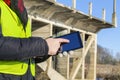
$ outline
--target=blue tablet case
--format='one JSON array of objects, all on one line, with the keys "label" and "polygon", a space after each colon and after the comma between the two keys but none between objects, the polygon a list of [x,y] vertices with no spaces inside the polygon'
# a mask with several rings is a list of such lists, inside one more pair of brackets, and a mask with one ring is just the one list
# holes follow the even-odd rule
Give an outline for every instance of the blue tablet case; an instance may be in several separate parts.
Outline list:
[{"label": "blue tablet case", "polygon": [[81,48],[83,48],[83,46],[80,34],[79,32],[75,32],[61,36],[57,37],[60,38],[64,38],[69,40],[71,42],[67,43],[61,44],[61,48],[60,48],[59,52],[61,52],[73,50]]}]

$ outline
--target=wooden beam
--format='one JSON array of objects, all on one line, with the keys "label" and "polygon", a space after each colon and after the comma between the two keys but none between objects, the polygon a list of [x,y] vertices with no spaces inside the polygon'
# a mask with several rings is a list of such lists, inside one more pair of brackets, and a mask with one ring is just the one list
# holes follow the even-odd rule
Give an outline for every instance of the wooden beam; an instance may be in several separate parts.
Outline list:
[{"label": "wooden beam", "polygon": [[[90,63],[88,72],[87,79],[91,79],[96,80],[96,67],[97,61],[96,63],[97,59],[97,49],[96,36],[94,36],[94,40],[91,47],[89,51],[90,55]],[[91,75],[91,73],[92,73],[92,74]]]},{"label": "wooden beam", "polygon": [[[59,73],[53,69],[54,68],[49,67],[47,74],[51,80],[68,80],[64,77]],[[46,71],[46,69],[48,65],[46,61],[45,62],[37,64],[37,65],[45,71]]]},{"label": "wooden beam", "polygon": [[[48,68],[53,68],[52,61],[52,55],[48,60]],[[53,25],[52,24],[49,25],[50,27],[49,31],[50,29],[50,36],[53,36]]]},{"label": "wooden beam", "polygon": [[[81,73],[82,77],[82,80],[86,79],[85,78],[85,58],[82,63],[82,75]],[[85,35],[86,34],[82,33],[82,43],[85,43]],[[85,48],[85,44],[83,44],[82,55],[83,56],[84,56]]]},{"label": "wooden beam", "polygon": [[46,23],[48,23],[54,25],[58,27],[65,28],[72,30],[82,32],[80,33],[84,33],[89,35],[93,35],[96,34],[88,31],[86,31],[76,28],[71,27],[73,26],[68,26],[64,24],[57,22],[48,20],[44,18],[36,16],[37,17],[35,17],[31,15],[28,16],[35,20],[40,21]]},{"label": "wooden beam", "polygon": [[[70,76],[70,55],[68,53],[67,58],[67,80],[69,80]],[[70,29],[67,29],[68,32],[66,33],[70,33]]]},{"label": "wooden beam", "polygon": [[75,62],[76,63],[72,65],[74,65],[71,72],[70,77],[71,80],[74,80],[79,70],[79,68],[80,68],[82,63],[85,58],[90,47],[94,39],[92,36],[89,36],[88,40],[86,44],[85,52],[83,54],[85,55],[81,56],[83,57],[79,59]]}]

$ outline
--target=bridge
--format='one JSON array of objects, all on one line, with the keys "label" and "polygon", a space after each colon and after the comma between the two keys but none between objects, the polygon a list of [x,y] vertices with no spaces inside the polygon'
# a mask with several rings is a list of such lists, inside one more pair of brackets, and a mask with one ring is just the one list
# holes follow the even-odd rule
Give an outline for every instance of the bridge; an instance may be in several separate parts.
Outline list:
[{"label": "bridge", "polygon": [[[59,3],[55,0],[23,0],[25,1],[25,5],[27,9],[31,22],[32,28],[32,32],[33,36],[39,36],[45,38],[49,37],[50,36],[58,36],[66,34],[77,31],[79,31],[82,39],[83,47],[84,48],[73,51],[74,53],[74,55],[67,55],[63,57],[58,56],[52,57],[51,57],[46,61],[37,65],[44,71],[43,73],[48,75],[48,77],[52,80],[96,80],[96,68],[97,60],[96,62],[97,54],[97,34],[100,30],[108,28],[112,28],[116,26],[116,4],[115,6],[116,0],[114,0],[114,10],[112,18],[112,23],[106,22],[105,17],[105,12],[104,10],[102,15],[103,15],[102,19],[99,19],[93,16],[92,15],[92,3],[89,4],[89,12],[88,14],[84,14],[83,12],[76,10],[76,0],[72,0],[73,2],[73,3],[72,7],[68,7],[64,5]],[[87,58],[87,55],[90,55],[89,60],[90,61],[89,68],[86,75],[85,59]],[[68,52],[66,53],[70,54],[73,52]],[[44,80],[46,79],[41,79]]]}]

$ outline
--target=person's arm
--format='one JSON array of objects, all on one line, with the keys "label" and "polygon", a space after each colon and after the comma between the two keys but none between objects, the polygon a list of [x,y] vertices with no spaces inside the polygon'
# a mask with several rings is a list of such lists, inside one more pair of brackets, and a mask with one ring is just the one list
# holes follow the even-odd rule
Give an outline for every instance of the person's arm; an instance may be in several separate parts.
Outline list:
[{"label": "person's arm", "polygon": [[39,56],[48,56],[48,47],[47,42],[43,39],[39,37],[22,38],[20,38],[6,37],[0,36],[0,60],[20,60],[34,57]]},{"label": "person's arm", "polygon": [[40,56],[35,58],[35,61],[36,63],[45,61],[47,59],[51,56],[49,55],[56,55],[56,54],[58,51],[60,47],[61,43],[69,43],[69,40],[61,38],[49,38],[47,39],[46,40],[46,41],[48,45],[49,49],[48,54],[48,56],[44,56],[40,57]]}]

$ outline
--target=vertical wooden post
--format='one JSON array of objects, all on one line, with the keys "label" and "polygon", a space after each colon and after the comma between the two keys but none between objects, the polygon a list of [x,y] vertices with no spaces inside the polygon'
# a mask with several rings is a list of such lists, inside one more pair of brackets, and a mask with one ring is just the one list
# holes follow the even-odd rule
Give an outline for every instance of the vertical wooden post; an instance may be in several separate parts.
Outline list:
[{"label": "vertical wooden post", "polygon": [[93,60],[90,61],[93,63],[93,80],[96,80],[96,71],[97,59],[97,35],[94,35],[94,40],[92,49],[93,53],[92,55],[92,53],[90,54],[94,57],[93,58],[91,57]]},{"label": "vertical wooden post", "polygon": [[[57,56],[57,61],[56,70],[66,78],[69,78],[69,55],[61,57]],[[58,36],[66,34],[70,31],[68,29],[64,29],[64,30],[58,32],[57,35],[60,35]],[[57,29],[59,29],[58,27]]]},{"label": "vertical wooden post", "polygon": [[104,10],[103,8],[102,15],[102,19],[105,23],[106,13],[105,8]]},{"label": "vertical wooden post", "polygon": [[[51,56],[48,60],[48,68],[52,68],[53,67],[52,64],[52,58]],[[50,36],[54,35],[53,34],[53,26],[54,25],[50,24]]]},{"label": "vertical wooden post", "polygon": [[72,7],[73,13],[76,13],[76,0],[72,0]]},{"label": "vertical wooden post", "polygon": [[113,10],[112,19],[112,24],[115,26],[117,26],[117,21],[116,8],[116,0],[114,0],[113,6]]},{"label": "vertical wooden post", "polygon": [[90,2],[89,5],[89,17],[92,18],[92,2]]},{"label": "vertical wooden post", "polygon": [[[70,71],[69,73],[70,69],[70,65],[69,67],[70,63],[69,65],[70,61],[70,55],[68,53],[67,58],[67,79],[69,80],[70,76]],[[70,33],[70,29],[66,29],[68,30],[68,33]]]},{"label": "vertical wooden post", "polygon": [[72,0],[72,8],[75,9],[76,9],[76,0]]},{"label": "vertical wooden post", "polygon": [[[82,80],[86,79],[85,78],[85,58],[82,63]],[[85,48],[85,43],[84,45],[85,41],[85,33],[82,33],[82,39],[83,47],[82,52],[82,56],[84,56]]]},{"label": "vertical wooden post", "polygon": [[[96,80],[96,67],[97,61],[96,63],[97,55],[97,39],[95,34],[94,39],[94,40],[91,47],[89,51],[90,53],[90,63],[88,73],[87,79]],[[91,73],[92,73],[92,74],[91,75]]]}]

